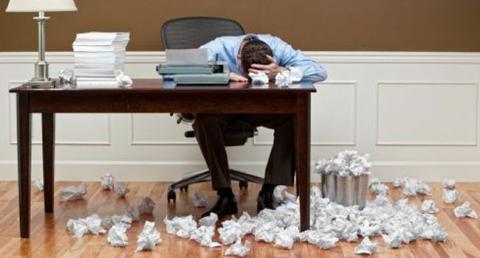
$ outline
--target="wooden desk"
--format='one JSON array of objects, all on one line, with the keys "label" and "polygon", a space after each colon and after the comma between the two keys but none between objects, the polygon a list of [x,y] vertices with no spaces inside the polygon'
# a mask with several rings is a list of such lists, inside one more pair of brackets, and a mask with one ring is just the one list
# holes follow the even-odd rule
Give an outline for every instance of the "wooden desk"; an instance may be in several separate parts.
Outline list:
[{"label": "wooden desk", "polygon": [[28,238],[30,233],[31,160],[31,113],[42,113],[43,168],[44,188],[44,207],[46,213],[53,213],[54,209],[54,159],[55,113],[183,113],[255,113],[292,114],[295,120],[295,128],[297,172],[297,193],[300,198],[301,231],[309,228],[310,163],[310,94],[316,91],[312,83],[304,83],[288,88],[280,88],[272,84],[261,88],[253,87],[247,83],[232,83],[225,87],[179,87],[154,79],[139,79],[134,81],[131,88],[99,89],[74,89],[70,88],[38,89],[31,89],[25,85],[9,90],[17,95],[18,172],[20,227],[21,238]]}]

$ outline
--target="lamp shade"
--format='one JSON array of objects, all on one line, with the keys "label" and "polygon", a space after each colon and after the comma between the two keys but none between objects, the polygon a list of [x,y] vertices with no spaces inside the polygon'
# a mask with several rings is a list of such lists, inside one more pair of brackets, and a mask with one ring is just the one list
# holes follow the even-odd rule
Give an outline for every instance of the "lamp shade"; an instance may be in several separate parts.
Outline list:
[{"label": "lamp shade", "polygon": [[73,0],[10,0],[6,10],[6,12],[38,12],[42,11],[47,12],[77,11],[77,9],[75,4]]}]

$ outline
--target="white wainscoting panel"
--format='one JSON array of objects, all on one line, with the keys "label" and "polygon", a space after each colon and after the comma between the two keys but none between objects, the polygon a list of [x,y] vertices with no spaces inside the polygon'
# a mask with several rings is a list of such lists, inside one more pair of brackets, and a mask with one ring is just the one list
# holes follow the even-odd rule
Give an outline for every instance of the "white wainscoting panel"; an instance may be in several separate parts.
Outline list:
[{"label": "white wainscoting panel", "polygon": [[[445,176],[461,181],[480,181],[480,148],[478,144],[479,116],[478,107],[480,75],[480,53],[354,52],[306,52],[306,54],[324,65],[329,75],[328,81],[317,84],[318,92],[312,95],[311,129],[312,133],[312,167],[316,160],[329,157],[344,149],[354,149],[372,154],[374,176],[389,181],[395,177],[412,176],[429,181],[441,181]],[[186,172],[206,168],[195,139],[186,139],[183,134],[191,125],[179,125],[167,114],[58,114],[57,119],[56,179],[61,180],[96,180],[106,172],[114,173],[120,180],[141,181],[149,180],[166,181],[180,179]],[[10,52],[0,54],[0,180],[16,180],[16,131],[15,96],[8,93],[8,89],[30,79],[33,74],[33,64],[36,60],[36,52]],[[228,154],[232,168],[247,170],[257,175],[262,175],[271,145],[273,131],[261,129],[259,136],[242,147],[228,148]],[[133,78],[158,78],[154,67],[165,59],[164,52],[128,52],[125,72]],[[33,116],[33,178],[41,177],[41,127],[39,114]],[[72,67],[74,55],[70,52],[49,52],[46,57],[50,64],[51,77],[55,77],[61,69]],[[315,174],[311,179],[315,181],[320,178]]]},{"label": "white wainscoting panel", "polygon": [[478,89],[478,84],[474,83],[446,82],[413,82],[404,81],[400,82],[378,82],[378,95],[377,118],[378,124],[377,145],[477,145]]},{"label": "white wainscoting panel", "polygon": [[[56,114],[56,145],[110,145],[110,114]],[[11,94],[9,96],[9,116],[10,144],[16,145],[17,141],[16,124],[16,100],[15,95]],[[41,114],[34,114],[32,117],[32,144],[41,144]],[[15,81],[16,82],[11,81],[9,84],[11,89],[22,84],[21,82]]]},{"label": "white wainscoting panel", "polygon": [[[311,142],[312,146],[355,146],[356,122],[356,81],[329,81],[316,84],[317,93],[312,95],[311,100]],[[261,128],[259,128],[259,135],[254,138],[254,145],[271,145],[273,142],[273,131]]]},{"label": "white wainscoting panel", "polygon": [[196,145],[196,142],[194,138],[187,138],[184,136],[184,132],[192,129],[191,125],[182,123],[178,124],[176,122],[175,117],[172,117],[168,114],[132,114],[130,122],[131,124],[131,144],[134,145]]}]

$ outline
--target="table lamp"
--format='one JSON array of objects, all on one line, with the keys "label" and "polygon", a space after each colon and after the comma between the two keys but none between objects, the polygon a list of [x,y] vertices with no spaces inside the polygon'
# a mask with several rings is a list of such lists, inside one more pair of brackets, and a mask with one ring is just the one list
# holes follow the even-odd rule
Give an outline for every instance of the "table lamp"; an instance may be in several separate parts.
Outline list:
[{"label": "table lamp", "polygon": [[50,88],[54,86],[53,81],[49,78],[48,71],[48,64],[45,60],[45,21],[50,18],[45,16],[45,12],[52,12],[75,11],[77,10],[76,6],[73,0],[10,0],[6,10],[6,12],[38,12],[38,17],[34,17],[38,24],[38,60],[35,64],[35,75],[29,83],[31,87],[42,88]]}]

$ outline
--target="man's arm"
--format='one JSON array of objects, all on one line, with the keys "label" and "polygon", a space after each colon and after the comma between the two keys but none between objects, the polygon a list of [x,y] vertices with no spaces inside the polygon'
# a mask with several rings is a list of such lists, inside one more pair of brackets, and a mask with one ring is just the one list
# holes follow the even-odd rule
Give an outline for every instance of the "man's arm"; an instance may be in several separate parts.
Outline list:
[{"label": "man's arm", "polygon": [[[217,38],[199,47],[202,48],[207,48],[208,52],[208,61],[212,61],[216,60],[217,55],[221,53],[222,52],[224,48],[223,44],[220,39]],[[245,77],[241,75],[231,72],[229,74],[229,79],[230,81],[243,82],[248,82],[248,78]]]},{"label": "man's arm", "polygon": [[305,56],[300,50],[296,50],[292,48],[289,44],[280,39],[281,38],[276,37],[276,47],[274,51],[274,56],[278,59],[277,61],[279,65],[290,69],[297,69],[302,72],[303,75],[302,80],[315,81],[324,81],[327,77],[327,73],[325,69],[317,62]]},{"label": "man's arm", "polygon": [[206,48],[208,52],[208,59],[209,61],[213,61],[216,59],[216,55],[219,54],[223,47],[223,46],[220,40],[218,38],[213,40],[212,40],[199,47],[200,48]]}]

